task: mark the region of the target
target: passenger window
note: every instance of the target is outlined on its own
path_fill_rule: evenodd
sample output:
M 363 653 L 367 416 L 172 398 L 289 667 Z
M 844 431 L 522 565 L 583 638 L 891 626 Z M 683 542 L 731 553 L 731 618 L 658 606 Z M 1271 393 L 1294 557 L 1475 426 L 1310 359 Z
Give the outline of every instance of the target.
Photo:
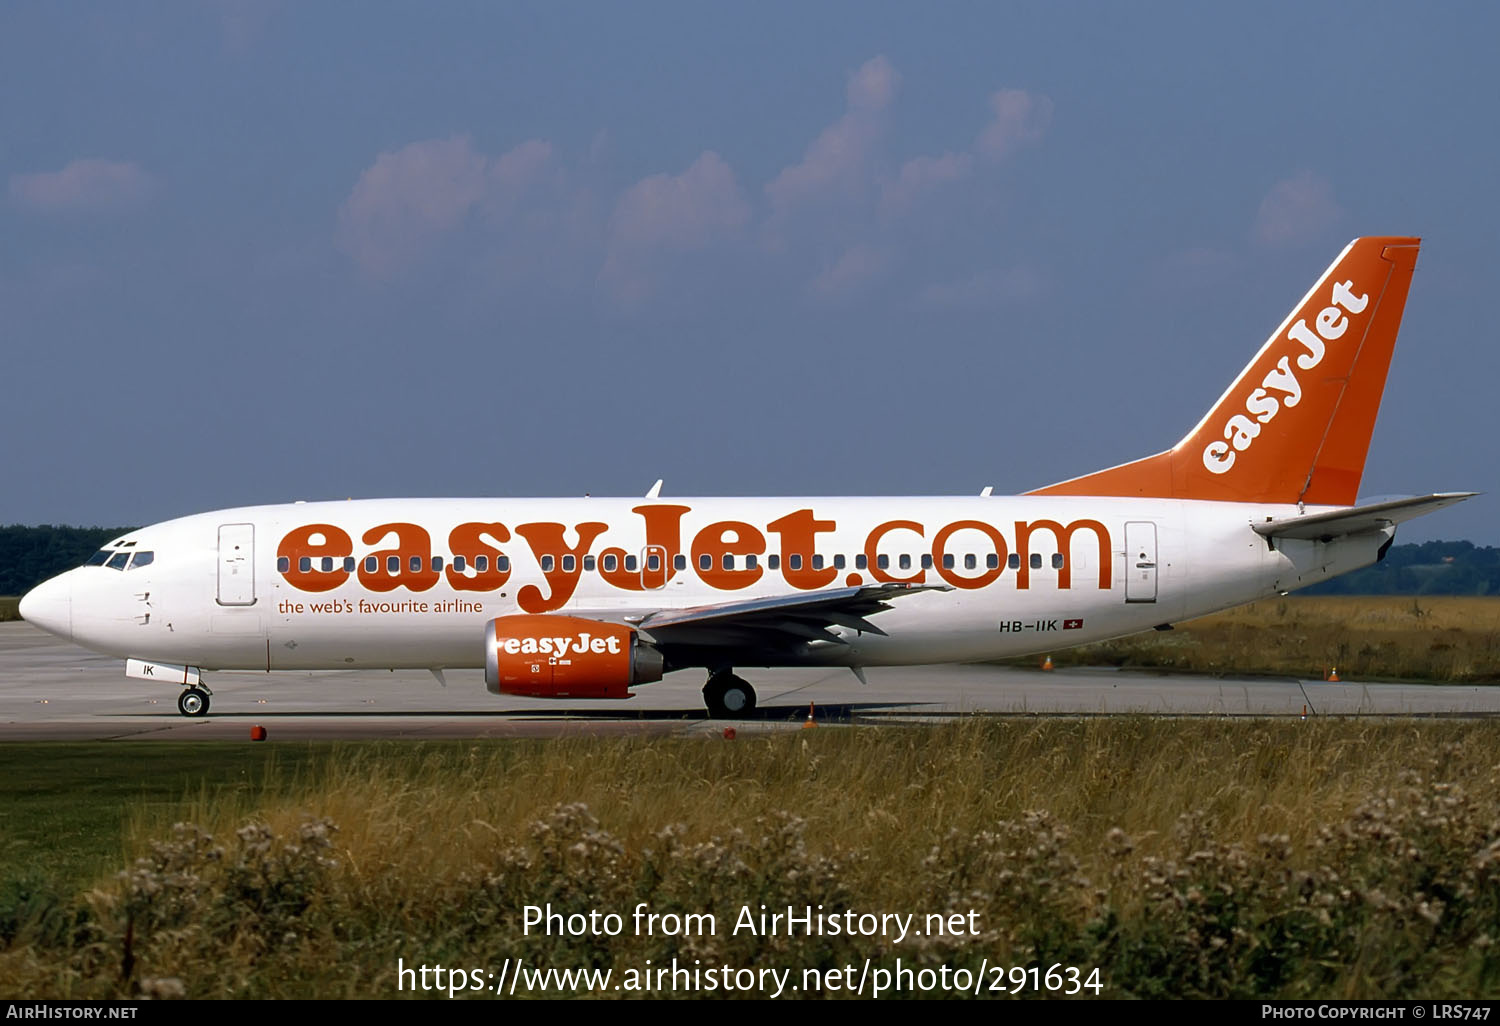
M 290 571 L 290 559 L 284 556 L 278 557 L 277 564 L 277 571 L 284 574 Z
M 1007 562 L 1009 568 L 1015 570 L 1020 568 L 1020 559 L 1018 553 L 1010 553 Z
M 712 569 L 712 558 L 710 554 L 704 553 L 699 555 L 699 569 L 702 571 L 708 571 Z
M 421 556 L 413 556 L 409 558 L 409 565 L 411 573 L 420 573 L 423 568 L 423 560 Z
M 474 560 L 474 568 L 477 573 L 484 573 L 488 571 L 489 565 L 488 557 L 485 555 L 477 555 Z
M 593 572 L 595 569 L 596 561 L 594 555 L 586 555 L 583 560 L 583 569 L 587 572 Z
M 1064 556 L 1060 553 L 1055 553 L 1052 555 L 1051 564 L 1053 569 L 1061 569 L 1064 564 Z
M 943 569 L 954 569 L 955 565 L 955 557 L 951 554 L 945 553 L 942 562 Z
M 975 555 L 971 553 L 964 556 L 964 568 L 967 570 L 973 570 L 977 568 L 977 559 Z
M 855 568 L 859 570 L 866 570 L 868 567 L 868 561 L 867 557 L 863 552 L 855 555 Z
M 820 554 L 814 554 L 812 557 L 812 569 L 816 570 L 820 570 L 824 568 L 824 557 Z
M 800 570 L 802 567 L 802 558 L 801 554 L 793 553 L 788 558 L 788 565 L 791 570 Z
M 496 571 L 504 573 L 510 571 L 510 562 L 508 556 L 501 555 L 496 558 Z
M 923 554 L 921 557 L 921 567 L 925 570 L 931 569 L 933 565 L 933 560 L 931 554 Z
M 379 566 L 378 557 L 372 555 L 365 558 L 364 563 L 364 569 L 367 574 L 374 574 L 378 572 Z
M 303 573 L 307 573 L 311 571 L 312 566 L 310 557 L 303 556 L 299 558 L 298 565 L 299 572 Z
M 898 558 L 898 568 L 904 570 L 910 569 L 911 565 L 911 558 L 909 554 L 901 554 Z
M 576 557 L 572 554 L 567 554 L 562 557 L 562 568 L 564 572 L 571 573 L 575 571 L 576 567 Z
M 681 554 L 676 554 L 673 558 L 673 564 L 676 570 L 682 571 L 687 569 L 687 559 L 685 555 Z
M 400 560 L 398 555 L 392 555 L 387 558 L 387 573 L 392 576 L 400 575 Z
M 991 552 L 986 557 L 986 568 L 992 570 L 999 569 L 999 554 Z
M 131 564 L 130 569 L 134 569 L 149 565 L 153 562 L 154 558 L 153 552 L 149 550 L 145 550 L 136 552 Z
M 766 557 L 766 562 L 767 568 L 774 571 L 779 569 L 780 559 L 778 554 L 771 554 Z
M 618 560 L 615 554 L 610 553 L 603 556 L 602 561 L 602 567 L 605 572 L 616 572 L 618 565 Z
M 101 566 L 106 564 L 111 555 L 110 550 L 102 549 L 89 558 L 85 565 L 94 566 Z
M 456 555 L 452 561 L 452 569 L 456 572 L 463 573 L 466 569 L 466 558 L 461 555 Z
M 444 558 L 439 555 L 432 556 L 431 566 L 434 571 L 442 571 L 444 563 Z
M 722 558 L 722 568 L 725 570 L 735 570 L 735 558 L 733 554 L 725 554 Z
M 355 557 L 349 556 L 344 558 L 343 563 L 343 571 L 347 574 L 351 574 L 355 572 L 357 563 Z
M 633 555 L 627 555 L 625 561 L 626 572 L 633 573 L 637 572 L 638 566 L 637 556 Z
M 1040 553 L 1031 553 L 1029 561 L 1031 569 L 1040 569 L 1042 566 L 1042 559 Z
M 836 554 L 833 558 L 833 565 L 835 569 L 842 570 L 845 568 L 846 564 L 845 556 L 842 554 Z
M 653 553 L 647 556 L 647 569 L 652 572 L 660 572 L 662 568 L 662 561 L 659 553 Z
M 333 558 L 325 556 L 321 561 L 321 571 L 324 573 L 330 573 L 333 571 L 334 563 Z
M 554 557 L 549 554 L 541 557 L 540 565 L 542 572 L 546 573 L 551 572 L 554 568 Z
M 745 568 L 749 570 L 753 570 L 757 568 L 758 562 L 757 556 L 754 554 L 748 554 L 745 558 Z
M 889 569 L 890 563 L 889 556 L 885 554 L 879 554 L 877 557 L 877 567 L 882 570 L 886 570 Z

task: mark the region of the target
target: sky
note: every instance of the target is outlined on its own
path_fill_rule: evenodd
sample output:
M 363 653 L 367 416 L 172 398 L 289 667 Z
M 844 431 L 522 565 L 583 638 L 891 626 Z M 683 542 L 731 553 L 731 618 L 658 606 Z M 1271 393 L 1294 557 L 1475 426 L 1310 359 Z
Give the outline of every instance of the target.
M 1455 538 L 1500 545 L 1499 352 L 1488 313 L 1500 282 L 1500 69 L 1493 59 L 1500 9 L 1496 4 L 698 3 L 216 2 L 0 4 L 0 411 L 0 523 L 140 524 L 232 505 L 342 497 L 639 495 L 663 477 L 663 496 L 1015 493 L 1166 449 L 1191 429 L 1351 237 L 1420 234 L 1423 245 L 1361 490 L 1370 497 L 1470 489 L 1488 494 L 1404 526 L 1397 541 Z

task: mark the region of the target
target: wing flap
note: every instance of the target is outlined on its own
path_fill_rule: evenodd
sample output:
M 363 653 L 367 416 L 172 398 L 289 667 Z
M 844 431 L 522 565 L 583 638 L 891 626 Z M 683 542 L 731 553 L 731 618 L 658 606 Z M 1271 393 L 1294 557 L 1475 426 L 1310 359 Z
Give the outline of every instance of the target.
M 722 645 L 753 641 L 780 647 L 818 641 L 843 644 L 844 640 L 829 628 L 843 627 L 879 635 L 886 634 L 867 618 L 892 607 L 889 601 L 924 591 L 947 591 L 949 587 L 887 583 L 867 586 L 855 586 L 808 593 L 778 596 L 681 609 L 659 610 L 634 621 L 638 628 L 663 644 Z

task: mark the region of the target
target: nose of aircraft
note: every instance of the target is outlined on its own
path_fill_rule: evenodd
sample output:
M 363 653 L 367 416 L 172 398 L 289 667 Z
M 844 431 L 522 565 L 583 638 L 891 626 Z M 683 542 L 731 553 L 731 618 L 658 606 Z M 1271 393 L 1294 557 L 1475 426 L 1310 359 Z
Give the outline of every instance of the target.
M 25 594 L 20 600 L 19 611 L 23 619 L 49 632 L 64 638 L 72 638 L 72 581 L 70 575 L 65 574 L 44 582 Z

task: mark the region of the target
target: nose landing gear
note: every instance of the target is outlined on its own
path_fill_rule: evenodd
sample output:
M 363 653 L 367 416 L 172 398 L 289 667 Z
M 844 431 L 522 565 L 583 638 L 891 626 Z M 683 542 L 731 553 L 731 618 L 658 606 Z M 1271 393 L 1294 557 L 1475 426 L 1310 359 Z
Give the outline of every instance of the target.
M 205 716 L 209 713 L 211 691 L 200 681 L 190 686 L 185 687 L 179 695 L 177 705 L 180 713 L 187 717 L 200 717 Z

